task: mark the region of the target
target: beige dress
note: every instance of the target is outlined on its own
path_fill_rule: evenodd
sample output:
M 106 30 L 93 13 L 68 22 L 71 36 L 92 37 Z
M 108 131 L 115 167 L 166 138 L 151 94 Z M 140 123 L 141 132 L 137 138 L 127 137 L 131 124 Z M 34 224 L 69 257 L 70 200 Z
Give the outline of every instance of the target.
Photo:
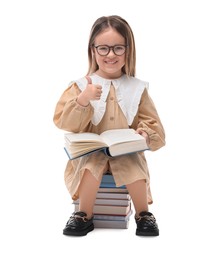
M 124 86 L 118 87 L 118 84 L 126 83 L 129 81 L 125 77 L 116 81 L 109 81 L 96 76 L 96 80 L 92 79 L 93 84 L 97 83 L 102 85 L 103 93 L 107 92 L 103 104 L 98 105 L 97 101 L 91 103 L 86 107 L 80 106 L 76 101 L 78 95 L 86 85 L 85 79 L 82 79 L 83 85 L 78 81 L 72 82 L 62 95 L 57 103 L 54 115 L 54 122 L 57 127 L 66 131 L 77 132 L 92 132 L 100 134 L 105 130 L 123 128 L 132 128 L 136 130 L 139 128 L 143 129 L 149 135 L 150 143 L 150 150 L 154 151 L 165 145 L 165 136 L 164 129 L 161 122 L 153 102 L 148 94 L 148 90 L 145 86 L 136 102 L 133 98 L 133 87 L 129 83 L 130 92 L 125 94 L 121 90 Z M 153 201 L 150 186 L 150 178 L 146 160 L 143 152 L 111 158 L 100 151 L 80 158 L 75 160 L 69 160 L 66 166 L 65 173 L 65 184 L 72 198 L 76 200 L 79 196 L 79 186 L 85 169 L 88 169 L 97 180 L 104 173 L 104 169 L 108 167 L 109 171 L 113 174 L 117 186 L 129 184 L 141 179 L 145 179 L 148 186 L 148 202 L 150 205 Z M 123 106 L 121 102 L 124 95 L 129 96 L 127 103 Z M 133 108 L 129 105 L 134 100 Z M 132 83 L 136 81 L 131 76 Z M 143 81 L 138 81 L 142 86 Z M 135 111 L 131 116 L 131 110 Z M 99 119 L 97 113 L 101 115 Z M 130 111 L 127 112 L 127 106 Z

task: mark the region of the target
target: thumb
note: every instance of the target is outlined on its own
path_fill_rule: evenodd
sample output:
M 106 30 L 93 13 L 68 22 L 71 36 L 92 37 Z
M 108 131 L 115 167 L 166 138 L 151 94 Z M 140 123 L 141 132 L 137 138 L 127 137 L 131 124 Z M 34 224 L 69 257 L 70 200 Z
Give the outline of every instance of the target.
M 85 76 L 85 77 L 87 80 L 87 84 L 92 84 L 92 80 L 89 76 Z

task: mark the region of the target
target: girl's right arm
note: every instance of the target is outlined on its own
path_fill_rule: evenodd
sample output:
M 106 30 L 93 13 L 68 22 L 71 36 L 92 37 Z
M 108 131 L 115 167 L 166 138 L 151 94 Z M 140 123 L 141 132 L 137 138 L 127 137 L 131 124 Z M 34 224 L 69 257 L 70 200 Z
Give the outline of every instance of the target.
M 53 119 L 54 123 L 58 128 L 71 132 L 82 132 L 80 131 L 86 132 L 89 127 L 91 123 L 91 119 L 93 115 L 93 108 L 90 103 L 86 106 L 83 106 L 78 103 L 77 100 L 78 97 L 81 92 L 76 83 L 74 83 L 65 90 L 57 103 L 55 110 Z

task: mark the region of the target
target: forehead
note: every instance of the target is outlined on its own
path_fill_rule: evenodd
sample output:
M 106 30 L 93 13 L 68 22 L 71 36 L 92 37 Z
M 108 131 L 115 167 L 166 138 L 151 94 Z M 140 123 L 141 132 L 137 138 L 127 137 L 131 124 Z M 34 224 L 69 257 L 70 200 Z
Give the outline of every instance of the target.
M 104 30 L 99 34 L 95 37 L 95 44 L 100 45 L 106 44 L 107 45 L 124 44 L 125 44 L 125 40 L 123 36 L 114 29 L 110 27 Z

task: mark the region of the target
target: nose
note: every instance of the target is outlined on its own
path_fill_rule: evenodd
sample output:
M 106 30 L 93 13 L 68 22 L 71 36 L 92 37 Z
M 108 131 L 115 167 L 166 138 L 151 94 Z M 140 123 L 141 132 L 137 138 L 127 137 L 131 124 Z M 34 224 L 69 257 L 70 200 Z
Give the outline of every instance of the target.
M 113 48 L 114 47 L 110 47 L 110 50 L 107 56 L 115 56 L 115 54 Z

